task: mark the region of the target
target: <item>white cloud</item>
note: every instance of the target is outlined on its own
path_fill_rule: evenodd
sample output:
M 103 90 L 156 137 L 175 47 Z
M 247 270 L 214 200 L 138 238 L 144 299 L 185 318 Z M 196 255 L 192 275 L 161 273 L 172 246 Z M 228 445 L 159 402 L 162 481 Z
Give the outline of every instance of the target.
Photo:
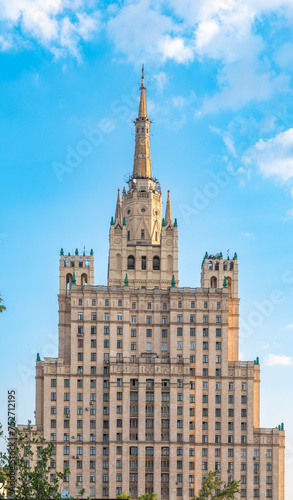
M 167 76 L 165 72 L 161 71 L 160 73 L 156 74 L 151 77 L 151 81 L 154 82 L 158 90 L 162 91 L 165 87 L 168 81 Z
M 180 96 L 176 96 L 172 98 L 172 103 L 174 107 L 179 108 L 183 108 L 185 104 L 186 101 L 185 101 L 184 97 Z
M 264 363 L 265 365 L 270 366 L 291 366 L 293 363 L 293 357 L 291 357 L 284 355 L 279 355 L 271 354 L 271 353 L 265 358 Z
M 264 177 L 268 177 L 272 176 L 283 182 L 286 182 L 293 179 L 293 129 L 291 128 L 286 131 L 278 134 L 274 137 L 268 140 L 264 140 L 260 139 L 254 146 L 248 149 L 247 153 L 243 157 L 244 164 L 256 164 Z
M 150 0 L 141 0 L 135 3 L 130 3 L 123 6 L 118 13 L 109 20 L 107 29 L 109 37 L 114 43 L 115 48 L 118 53 L 124 54 L 128 61 L 139 63 L 152 61 L 157 59 L 162 60 L 162 45 L 165 35 L 172 31 L 175 27 L 171 18 L 152 8 Z
M 293 208 L 288 210 L 287 211 L 286 213 L 288 217 L 293 218 Z
M 2 0 L 0 3 L 0 19 L 2 34 L 1 38 L 7 40 L 5 45 L 0 38 L 0 50 L 6 50 L 20 44 L 21 36 L 23 45 L 28 38 L 36 42 L 50 50 L 58 57 L 69 53 L 76 57 L 80 58 L 80 42 L 84 40 L 86 41 L 101 28 L 99 13 L 94 11 L 89 14 L 84 10 L 88 7 L 88 2 L 61 0 Z
M 289 324 L 284 328 L 289 329 L 293 329 L 293 324 Z
M 214 132 L 221 137 L 229 152 L 232 156 L 236 157 L 238 156 L 237 153 L 232 136 L 227 132 L 213 126 L 210 126 L 210 130 Z
M 168 59 L 172 59 L 179 63 L 186 63 L 191 62 L 194 58 L 194 53 L 192 48 L 186 45 L 184 39 L 179 37 L 172 38 L 170 35 L 165 35 L 165 37 L 161 40 L 160 44 L 160 48 L 162 53 L 163 61 Z
M 254 234 L 249 232 L 241 232 L 241 236 L 246 239 L 252 239 L 254 238 Z

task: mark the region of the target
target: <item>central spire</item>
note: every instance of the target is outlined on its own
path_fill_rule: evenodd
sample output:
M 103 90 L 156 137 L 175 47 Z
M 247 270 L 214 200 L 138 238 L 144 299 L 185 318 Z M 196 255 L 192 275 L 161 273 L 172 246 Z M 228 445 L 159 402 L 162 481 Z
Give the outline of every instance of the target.
M 147 119 L 147 113 L 146 100 L 146 96 L 145 92 L 146 88 L 144 82 L 144 64 L 142 67 L 142 80 L 140 89 L 141 91 L 140 99 L 139 112 L 138 118 Z
M 141 91 L 140 98 L 139 110 L 137 119 L 135 120 L 136 134 L 134 159 L 133 178 L 145 178 L 152 179 L 152 173 L 150 149 L 149 135 L 150 125 L 150 121 L 147 116 L 146 95 L 146 89 L 144 81 L 144 64 L 142 67 L 142 76 L 140 90 Z

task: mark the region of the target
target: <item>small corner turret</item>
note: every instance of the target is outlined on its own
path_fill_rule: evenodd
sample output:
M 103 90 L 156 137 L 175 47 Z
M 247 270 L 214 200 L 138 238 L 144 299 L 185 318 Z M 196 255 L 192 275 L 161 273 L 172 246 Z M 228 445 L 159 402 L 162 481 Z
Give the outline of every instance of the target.
M 94 259 L 92 248 L 89 255 L 86 254 L 85 249 L 80 256 L 77 247 L 73 256 L 69 251 L 67 256 L 62 248 L 62 254 L 60 251 L 59 276 L 59 294 L 69 294 L 72 285 L 82 286 L 87 285 L 94 285 Z

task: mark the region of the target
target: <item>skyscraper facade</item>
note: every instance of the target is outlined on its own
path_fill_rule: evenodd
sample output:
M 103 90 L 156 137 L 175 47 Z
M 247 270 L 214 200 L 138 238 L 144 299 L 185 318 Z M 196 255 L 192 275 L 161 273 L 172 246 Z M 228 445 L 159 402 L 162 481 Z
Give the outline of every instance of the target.
M 114 498 L 122 492 L 130 492 L 135 500 L 143 492 L 156 492 L 159 499 L 186 500 L 198 493 L 209 470 L 217 470 L 220 477 L 227 482 L 239 479 L 241 492 L 235 497 L 250 500 L 254 498 L 284 500 L 284 427 L 265 429 L 260 427 L 260 367 L 258 358 L 254 361 L 240 361 L 238 351 L 239 325 L 238 266 L 237 254 L 230 258 L 218 253 L 205 255 L 202 261 L 200 287 L 180 287 L 178 272 L 178 222 L 173 217 L 169 190 L 164 214 L 162 208 L 162 194 L 159 182 L 153 175 L 150 148 L 150 121 L 148 117 L 143 70 L 138 117 L 135 121 L 135 147 L 133 172 L 121 194 L 118 189 L 115 215 L 111 219 L 107 286 L 94 284 L 94 254 L 76 251 L 73 256 L 61 250 L 59 274 L 59 358 L 36 359 L 36 431 L 55 446 L 50 480 L 54 480 L 55 472 L 69 466 L 71 472 L 63 486 L 74 498 L 83 487 L 86 495 L 95 498 Z

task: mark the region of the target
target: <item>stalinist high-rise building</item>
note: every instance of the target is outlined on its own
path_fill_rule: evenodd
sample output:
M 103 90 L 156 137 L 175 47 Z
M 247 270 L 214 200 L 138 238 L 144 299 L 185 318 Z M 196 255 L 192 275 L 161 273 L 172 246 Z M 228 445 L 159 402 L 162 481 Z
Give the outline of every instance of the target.
M 205 254 L 201 268 L 200 286 L 180 287 L 178 268 L 178 224 L 172 213 L 170 191 L 167 195 L 166 210 L 162 211 L 163 197 L 158 180 L 154 177 L 150 151 L 150 122 L 148 118 L 143 71 L 138 116 L 135 122 L 135 147 L 133 172 L 121 194 L 118 188 L 115 214 L 110 222 L 108 276 L 108 285 L 96 285 L 94 279 L 94 252 L 69 254 L 61 250 L 60 260 L 59 321 L 59 358 L 36 359 L 36 431 L 55 445 L 50 480 L 54 480 L 55 472 L 69 466 L 71 472 L 63 486 L 75 498 L 82 487 L 91 498 L 114 498 L 122 492 L 130 492 L 135 500 L 143 492 L 156 492 L 159 499 L 187 500 L 197 494 L 209 470 L 216 470 L 224 481 L 240 480 L 241 493 L 236 498 L 284 500 L 284 425 L 273 428 L 260 428 L 260 367 L 258 358 L 254 361 L 240 361 L 238 353 L 239 322 L 238 271 L 237 253 L 231 259 L 223 257 L 222 253 Z

